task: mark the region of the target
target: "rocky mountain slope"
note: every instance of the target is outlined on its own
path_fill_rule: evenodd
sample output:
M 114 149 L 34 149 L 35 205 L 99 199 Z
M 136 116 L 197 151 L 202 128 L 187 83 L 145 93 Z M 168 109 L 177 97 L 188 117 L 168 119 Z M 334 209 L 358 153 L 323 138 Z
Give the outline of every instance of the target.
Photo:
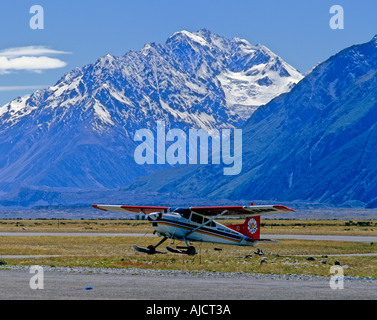
M 250 44 L 245 40 L 236 38 L 231 40 L 211 33 L 206 29 L 194 33 L 183 31 L 175 33 L 163 44 L 147 44 L 139 51 L 129 51 L 123 56 L 106 55 L 94 63 L 73 70 L 62 77 L 55 85 L 27 96 L 18 98 L 0 108 L 0 191 L 6 192 L 19 186 L 39 186 L 86 189 L 91 188 L 114 188 L 130 184 L 136 177 L 158 171 L 162 166 L 144 165 L 135 164 L 134 153 L 135 147 L 134 134 L 137 129 L 148 128 L 155 130 L 157 120 L 164 120 L 167 128 L 201 128 L 208 130 L 239 126 L 261 105 L 282 93 L 289 91 L 303 76 L 264 46 Z
M 306 201 L 310 203 L 325 203 L 339 205 L 377 207 L 377 35 L 370 42 L 345 49 L 319 65 L 287 94 L 281 95 L 257 110 L 243 126 L 243 168 L 241 174 L 232 177 L 223 175 L 221 166 L 206 165 L 196 166 L 187 166 L 162 171 L 147 178 L 139 178 L 129 189 L 135 190 L 154 191 L 233 199 L 260 199 L 286 201 Z

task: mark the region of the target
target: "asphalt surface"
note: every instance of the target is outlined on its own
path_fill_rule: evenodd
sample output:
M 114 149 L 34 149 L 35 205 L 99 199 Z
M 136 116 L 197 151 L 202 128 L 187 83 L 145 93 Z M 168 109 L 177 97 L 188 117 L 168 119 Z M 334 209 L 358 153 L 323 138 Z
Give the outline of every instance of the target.
M 150 300 L 280 300 L 377 300 L 377 281 L 356 279 L 350 280 L 344 280 L 343 289 L 334 290 L 330 286 L 330 278 L 305 276 L 287 276 L 252 274 L 248 275 L 234 274 L 230 275 L 206 273 L 192 274 L 175 272 L 171 273 L 161 273 L 152 270 L 148 271 L 128 270 L 120 273 L 103 270 L 101 272 L 86 270 L 79 271 L 47 270 L 43 272 L 43 289 L 31 289 L 30 284 L 36 274 L 30 273 L 30 269 L 24 268 L 20 270 L 0 269 L 0 300 L 74 300 L 109 299 L 114 300 L 121 299 Z

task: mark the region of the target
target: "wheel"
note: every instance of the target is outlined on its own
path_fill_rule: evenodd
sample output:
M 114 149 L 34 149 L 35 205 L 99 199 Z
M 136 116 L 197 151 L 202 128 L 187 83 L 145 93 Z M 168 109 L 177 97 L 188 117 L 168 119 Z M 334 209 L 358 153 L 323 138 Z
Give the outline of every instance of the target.
M 187 250 L 187 254 L 190 256 L 192 256 L 196 254 L 196 250 L 195 247 L 191 246 L 189 246 Z
M 156 250 L 155 246 L 151 245 L 150 245 L 146 248 L 149 250 L 149 254 L 153 254 L 157 251 Z

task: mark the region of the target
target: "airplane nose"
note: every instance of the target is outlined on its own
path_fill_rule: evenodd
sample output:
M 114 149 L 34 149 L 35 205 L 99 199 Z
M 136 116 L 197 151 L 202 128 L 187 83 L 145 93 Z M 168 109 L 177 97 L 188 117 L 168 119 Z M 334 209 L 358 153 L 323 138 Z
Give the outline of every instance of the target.
M 148 220 L 150 221 L 154 221 L 158 219 L 161 215 L 161 213 L 157 212 L 156 213 L 152 213 L 148 215 Z

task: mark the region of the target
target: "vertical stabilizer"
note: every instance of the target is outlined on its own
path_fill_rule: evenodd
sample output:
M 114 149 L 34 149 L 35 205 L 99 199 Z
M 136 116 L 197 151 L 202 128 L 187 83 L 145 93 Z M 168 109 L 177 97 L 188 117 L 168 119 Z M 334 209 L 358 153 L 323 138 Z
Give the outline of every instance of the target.
M 260 239 L 260 216 L 256 216 L 254 217 L 250 217 L 246 218 L 245 222 L 241 224 L 231 225 L 227 225 L 227 228 L 228 227 L 247 236 L 252 239 Z

